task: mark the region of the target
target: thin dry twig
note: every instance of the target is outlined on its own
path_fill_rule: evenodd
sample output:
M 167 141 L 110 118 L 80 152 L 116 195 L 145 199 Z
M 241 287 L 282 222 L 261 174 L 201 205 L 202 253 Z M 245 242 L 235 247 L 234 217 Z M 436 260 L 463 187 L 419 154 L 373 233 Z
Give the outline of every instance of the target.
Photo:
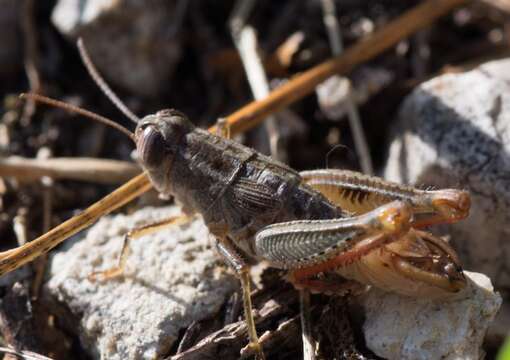
M 35 159 L 15 156 L 11 156 L 6 158 L 0 158 L 0 177 L 14 177 L 23 182 L 30 182 L 39 181 L 42 177 L 47 177 L 57 180 L 61 179 L 83 181 L 102 184 L 116 184 L 124 182 L 130 179 L 141 171 L 137 165 L 129 162 L 114 160 L 110 160 L 91 158 L 67 158 Z
M 349 79 L 344 78 L 348 83 L 348 89 L 346 93 L 346 99 L 345 104 L 347 107 L 347 114 L 357 154 L 360 161 L 361 168 L 364 173 L 371 175 L 373 174 L 373 167 L 369 149 L 362 125 L 358 109 L 352 95 L 352 87 Z M 343 51 L 343 45 L 340 27 L 337 20 L 335 4 L 333 0 L 321 0 L 324 19 L 324 23 L 327 29 L 330 45 L 332 52 L 335 56 L 341 55 Z
M 41 177 L 41 183 L 43 187 L 43 224 L 42 233 L 45 233 L 51 229 L 51 223 L 53 204 L 53 188 L 54 182 L 52 178 L 47 176 Z M 42 285 L 48 257 L 47 252 L 34 262 L 35 275 L 31 287 L 32 300 L 34 301 L 38 298 L 40 289 Z
M 426 29 L 421 31 L 417 32 L 413 38 L 414 47 L 415 49 L 411 56 L 411 66 L 413 73 L 414 77 L 419 81 L 423 81 L 426 77 L 429 72 L 428 68 L 430 61 L 430 53 L 431 51 L 429 42 L 430 34 Z
M 20 14 L 21 18 L 21 25 L 24 37 L 24 51 L 25 55 L 24 60 L 24 66 L 31 93 L 40 93 L 42 86 L 41 81 L 37 67 L 39 55 L 37 48 L 37 33 L 34 27 L 34 0 L 23 0 L 22 10 Z M 36 109 L 35 101 L 29 99 L 25 104 L 21 118 L 21 122 L 24 124 L 28 124 Z
M 255 99 L 259 100 L 267 97 L 270 92 L 267 76 L 264 68 L 262 60 L 259 56 L 257 34 L 253 27 L 246 25 L 246 20 L 256 3 L 252 0 L 238 0 L 229 23 L 232 37 L 235 45 L 239 53 L 250 87 Z M 266 131 L 268 135 L 270 152 L 272 157 L 281 160 L 279 152 L 279 143 L 281 139 L 275 117 L 270 114 L 264 122 Z
M 16 351 L 15 349 L 4 347 L 0 347 L 0 352 L 2 352 L 8 354 L 14 355 L 18 358 L 26 360 L 52 360 L 52 359 L 43 355 L 39 354 L 29 351 Z
M 385 26 L 369 38 L 345 51 L 342 55 L 325 62 L 303 73 L 276 89 L 265 99 L 253 102 L 243 107 L 226 118 L 233 135 L 246 131 L 261 122 L 268 115 L 300 99 L 313 91 L 316 86 L 335 73 L 340 73 L 344 74 L 357 65 L 379 54 L 408 36 L 431 23 L 440 16 L 444 15 L 456 7 L 465 4 L 468 0 L 429 0 L 422 3 Z M 147 174 L 141 173 L 99 201 L 87 208 L 79 215 L 64 222 L 28 244 L 35 247 L 44 245 L 50 248 L 94 223 L 100 218 L 121 207 L 127 203 L 151 189 L 152 185 Z M 18 267 L 33 260 L 37 256 L 33 255 L 13 259 L 14 254 L 19 254 L 19 248 L 0 253 L 0 257 L 6 260 L 6 269 L 13 269 L 11 263 L 15 262 Z M 217 129 L 214 125 L 209 131 L 216 133 Z
M 256 0 L 238 0 L 235 4 L 228 22 L 230 28 L 231 34 L 235 41 L 235 38 L 246 24 L 247 20 L 253 9 L 256 4 Z
M 327 31 L 330 45 L 333 55 L 337 56 L 341 54 L 344 49 L 343 45 L 343 41 L 341 33 L 341 29 L 338 22 L 336 15 L 336 8 L 335 4 L 333 0 L 321 0 L 321 4 L 323 15 L 323 21 Z
M 268 329 L 275 323 L 279 323 L 277 329 L 268 331 L 261 336 L 259 340 L 267 356 L 278 353 L 279 349 L 293 348 L 299 344 L 299 317 L 293 317 L 292 307 L 296 302 L 295 292 L 290 286 L 282 287 L 271 286 L 261 291 L 253 293 L 254 303 L 258 309 L 255 321 L 258 328 Z M 189 349 L 169 357 L 170 360 L 191 360 L 208 358 L 212 353 L 221 358 L 238 358 L 245 359 L 252 358 L 254 354 L 252 349 L 246 347 L 242 349 L 246 342 L 247 329 L 245 320 L 229 324 L 205 337 Z
M 303 360 L 315 360 L 315 353 L 316 345 L 312 335 L 311 323 L 310 314 L 310 293 L 307 289 L 303 289 L 299 291 L 300 297 L 300 316 L 302 332 L 303 348 Z
M 28 238 L 27 237 L 27 224 L 26 215 L 27 209 L 23 207 L 19 209 L 17 214 L 13 219 L 13 230 L 15 234 L 18 245 L 21 246 L 27 243 Z
M 368 144 L 363 130 L 359 113 L 358 109 L 352 98 L 352 87 L 349 91 L 347 106 L 347 113 L 351 129 L 353 136 L 356 151 L 360 160 L 360 165 L 362 170 L 365 174 L 372 175 L 374 174 L 373 168 L 372 161 Z

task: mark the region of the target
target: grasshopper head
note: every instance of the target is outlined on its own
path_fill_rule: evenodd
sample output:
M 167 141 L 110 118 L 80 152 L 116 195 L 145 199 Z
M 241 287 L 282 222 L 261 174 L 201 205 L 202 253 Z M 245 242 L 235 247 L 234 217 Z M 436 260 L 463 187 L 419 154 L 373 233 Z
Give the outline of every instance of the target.
M 157 169 L 166 164 L 165 167 L 170 166 L 174 155 L 180 142 L 187 133 L 193 130 L 194 126 L 183 113 L 172 109 L 158 111 L 155 115 L 149 115 L 143 118 L 137 126 L 135 133 L 135 138 L 137 149 L 142 165 L 149 171 Z
M 135 131 L 135 140 L 141 164 L 147 171 L 150 178 L 156 189 L 160 192 L 168 188 L 168 175 L 172 167 L 175 157 L 187 134 L 193 130 L 194 126 L 183 113 L 172 109 L 160 111 L 153 115 L 149 115 L 145 117 L 139 122 Z

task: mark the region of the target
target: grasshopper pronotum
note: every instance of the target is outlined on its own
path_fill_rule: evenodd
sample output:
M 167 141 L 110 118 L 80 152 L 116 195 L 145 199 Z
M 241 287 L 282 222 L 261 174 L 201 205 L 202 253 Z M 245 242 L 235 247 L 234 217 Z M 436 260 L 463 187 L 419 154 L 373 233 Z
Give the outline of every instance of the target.
M 245 310 L 252 346 L 263 356 L 258 342 L 250 308 L 248 267 L 243 255 L 255 260 L 268 259 L 273 265 L 291 269 L 290 279 L 298 286 L 318 291 L 334 290 L 337 284 L 327 284 L 315 278 L 318 273 L 338 272 L 348 278 L 398 291 L 409 291 L 409 284 L 418 284 L 411 293 L 437 296 L 456 291 L 464 285 L 464 279 L 454 252 L 447 244 L 431 235 L 413 228 L 413 224 L 458 220 L 468 214 L 469 198 L 467 194 L 458 190 L 438 191 L 434 193 L 409 193 L 408 189 L 373 178 L 362 186 L 354 181 L 329 180 L 328 188 L 338 189 L 336 193 L 322 188 L 320 174 L 300 174 L 287 167 L 229 140 L 222 139 L 195 128 L 180 112 L 164 111 L 146 118 L 139 123 L 134 136 L 144 165 L 153 183 L 143 175 L 138 176 L 118 191 L 87 209 L 79 217 L 71 219 L 23 247 L 0 253 L 0 275 L 19 267 L 51 249 L 66 238 L 89 225 L 104 213 L 130 201 L 153 186 L 164 192 L 176 194 L 188 211 L 202 213 L 212 232 L 217 237 L 219 250 L 239 272 L 245 296 Z M 161 172 L 163 168 L 170 169 L 172 165 L 192 165 L 182 155 L 197 151 L 196 144 L 206 144 L 213 151 L 196 153 L 207 157 L 196 163 L 200 175 L 216 188 L 208 193 L 211 198 L 185 190 L 184 185 Z M 355 51 L 348 52 L 344 62 L 329 62 L 301 77 L 302 81 L 318 74 L 313 82 L 318 83 L 336 70 L 352 68 L 355 56 L 365 59 L 399 40 L 393 36 L 385 40 L 382 30 L 379 38 L 375 36 Z M 436 16 L 463 2 L 459 0 L 449 2 L 429 1 L 422 6 L 427 17 L 417 15 L 423 13 L 417 9 L 401 20 L 388 26 L 388 35 L 395 27 L 402 30 L 398 36 L 403 36 L 426 24 Z M 175 156 L 163 156 L 154 151 L 153 145 L 170 143 Z M 285 100 L 287 104 L 305 94 L 308 90 L 301 90 Z M 372 276 L 369 269 L 384 269 L 382 277 Z M 105 274 L 111 276 L 121 274 L 120 268 Z M 215 212 L 218 208 L 225 211 L 223 219 Z M 340 205 L 346 206 L 351 215 L 340 209 Z M 226 182 L 215 182 L 215 175 Z M 434 201 L 424 201 L 433 197 Z

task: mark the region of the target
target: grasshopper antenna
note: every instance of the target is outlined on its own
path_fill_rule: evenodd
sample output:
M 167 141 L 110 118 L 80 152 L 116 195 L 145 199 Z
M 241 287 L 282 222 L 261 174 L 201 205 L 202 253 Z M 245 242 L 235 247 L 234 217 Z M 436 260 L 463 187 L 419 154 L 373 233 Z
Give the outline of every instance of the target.
M 82 38 L 78 38 L 77 45 L 79 50 L 80 56 L 87 70 L 94 81 L 101 90 L 120 111 L 127 117 L 132 121 L 137 124 L 141 119 L 133 113 L 119 98 L 108 85 L 101 75 L 99 73 L 92 61 L 85 46 Z
M 38 94 L 30 93 L 23 93 L 18 96 L 22 99 L 29 99 L 55 107 L 79 114 L 114 128 L 120 131 L 126 135 L 132 140 L 136 143 L 135 138 L 133 133 L 126 128 L 115 122 L 107 118 L 92 112 L 70 104 L 47 97 Z
M 337 144 L 330 149 L 326 155 L 325 164 L 326 169 L 329 169 L 329 160 L 331 156 L 337 149 L 341 148 L 346 150 L 351 153 L 350 148 L 342 144 Z

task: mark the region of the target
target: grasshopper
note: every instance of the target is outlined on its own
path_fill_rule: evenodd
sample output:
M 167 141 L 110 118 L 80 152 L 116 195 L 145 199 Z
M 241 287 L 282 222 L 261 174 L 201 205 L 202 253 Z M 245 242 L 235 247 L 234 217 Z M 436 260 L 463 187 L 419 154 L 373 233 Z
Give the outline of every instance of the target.
M 193 125 L 184 114 L 176 110 L 163 110 L 138 120 L 134 133 L 96 115 L 92 117 L 124 132 L 134 141 L 141 164 L 152 184 L 162 195 L 175 197 L 186 216 L 200 214 L 215 239 L 218 251 L 235 271 L 241 282 L 244 310 L 251 347 L 260 359 L 264 357 L 255 327 L 250 296 L 250 265 L 265 260 L 272 266 L 288 270 L 288 279 L 298 288 L 319 292 L 345 292 L 345 283 L 337 280 L 329 281 L 328 275 L 339 275 L 356 283 L 371 285 L 410 296 L 441 297 L 457 292 L 465 286 L 465 279 L 455 251 L 444 241 L 420 229 L 433 224 L 456 222 L 469 214 L 470 201 L 468 192 L 454 189 L 427 191 L 387 182 L 379 178 L 348 171 L 331 169 L 299 172 L 256 151 L 219 134 L 212 134 Z M 0 275 L 17 267 L 54 247 L 58 241 L 26 245 L 0 254 Z M 94 278 L 101 276 L 108 278 L 122 275 L 129 251 L 129 241 L 149 232 L 184 221 L 185 217 L 175 217 L 130 231 L 125 237 L 117 267 L 92 274 Z M 33 99 L 61 106 L 59 102 L 31 94 Z M 86 111 L 66 105 L 68 109 L 90 116 Z M 227 134 L 229 129 L 219 125 L 220 132 Z
M 297 287 L 318 291 L 329 291 L 331 287 L 314 278 L 318 273 L 337 272 L 346 278 L 412 296 L 442 296 L 459 290 L 466 284 L 457 257 L 448 244 L 430 234 L 415 229 L 427 224 L 456 221 L 466 216 L 469 208 L 469 196 L 465 192 L 455 189 L 431 191 L 417 190 L 356 173 L 338 170 L 322 170 L 299 173 L 292 169 L 234 141 L 212 134 L 196 127 L 180 111 L 164 110 L 148 116 L 137 125 L 134 136 L 141 163 L 156 189 L 162 194 L 174 196 L 186 215 L 200 214 L 216 239 L 217 248 L 240 277 L 243 293 L 244 305 L 251 346 L 261 354 L 251 309 L 249 268 L 252 262 L 266 260 L 273 266 L 290 270 L 290 279 Z M 132 231 L 126 236 L 119 267 L 95 274 L 109 277 L 122 275 L 130 239 L 167 225 L 175 224 L 179 219 L 172 218 L 167 220 Z

